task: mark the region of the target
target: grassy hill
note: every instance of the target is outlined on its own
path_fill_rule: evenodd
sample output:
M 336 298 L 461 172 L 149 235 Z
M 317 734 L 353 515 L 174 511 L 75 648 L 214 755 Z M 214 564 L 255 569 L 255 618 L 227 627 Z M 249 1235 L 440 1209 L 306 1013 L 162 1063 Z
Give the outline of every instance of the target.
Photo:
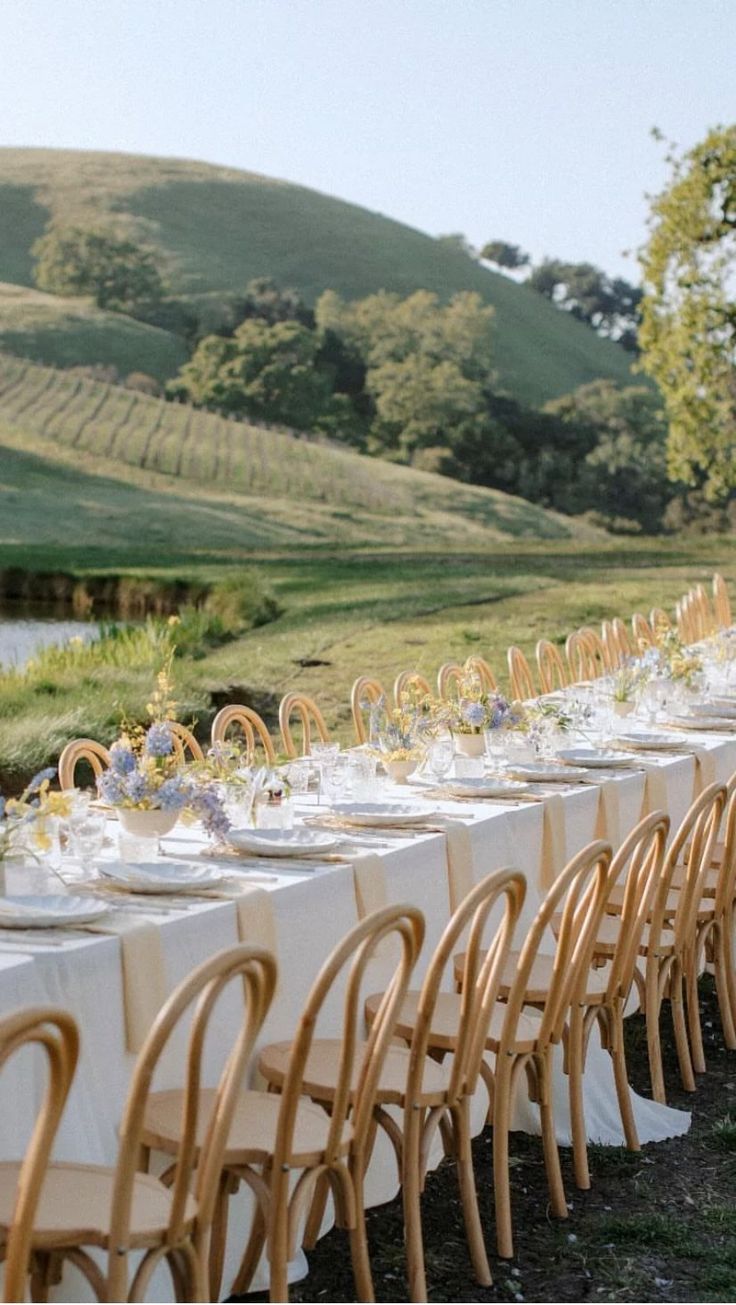
M 629 358 L 618 346 L 602 339 L 530 290 L 484 268 L 466 256 L 416 230 L 368 210 L 302 187 L 250 173 L 190 161 L 75 151 L 0 149 L 0 279 L 26 286 L 32 284 L 31 246 L 50 218 L 67 223 L 108 223 L 159 246 L 166 263 L 173 292 L 191 297 L 241 289 L 254 276 L 269 275 L 282 284 L 295 286 L 311 302 L 327 287 L 354 298 L 383 288 L 406 294 L 422 286 L 446 298 L 458 290 L 475 290 L 496 309 L 495 359 L 501 384 L 521 401 L 534 406 L 602 375 L 623 383 L 629 379 Z M 43 342 L 46 361 L 61 362 L 48 335 Z M 77 337 L 78 362 L 100 360 L 83 354 L 86 343 Z M 6 347 L 22 351 L 12 340 Z M 5 323 L 0 309 L 0 332 Z
M 190 557 L 226 558 L 257 550 L 334 544 L 433 547 L 483 547 L 507 538 L 598 538 L 598 533 L 512 496 L 401 467 L 276 431 L 234 421 L 0 354 L 0 549 L 7 560 L 9 549 L 76 549 L 83 558 L 92 549 L 116 564 Z

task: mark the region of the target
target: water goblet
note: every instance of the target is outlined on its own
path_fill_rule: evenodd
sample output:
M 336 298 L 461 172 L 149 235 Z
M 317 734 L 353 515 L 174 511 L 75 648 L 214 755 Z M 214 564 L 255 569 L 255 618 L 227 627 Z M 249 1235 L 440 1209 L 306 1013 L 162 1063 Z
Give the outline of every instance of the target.
M 426 767 L 432 777 L 439 781 L 448 775 L 453 765 L 454 757 L 454 745 L 451 735 L 440 735 L 430 741 L 426 754 Z
M 104 845 L 107 823 L 104 813 L 89 808 L 85 813 L 73 814 L 69 822 L 69 850 L 74 861 L 78 862 L 85 871 L 89 871 L 94 861 L 99 858 Z

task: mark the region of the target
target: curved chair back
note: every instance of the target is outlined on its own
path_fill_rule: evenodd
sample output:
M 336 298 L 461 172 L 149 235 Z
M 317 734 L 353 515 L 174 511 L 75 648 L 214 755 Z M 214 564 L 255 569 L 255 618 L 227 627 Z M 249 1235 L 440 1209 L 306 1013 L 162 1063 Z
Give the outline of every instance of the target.
M 650 612 L 649 617 L 649 622 L 652 632 L 655 633 L 660 631 L 665 632 L 672 628 L 672 622 L 668 613 L 662 607 L 653 607 Z
M 622 660 L 631 657 L 633 652 L 630 636 L 625 622 L 619 617 L 614 617 L 611 623 L 621 656 Z
M 715 912 L 718 917 L 732 921 L 736 899 L 736 776 L 732 776 L 727 787 L 723 849 L 716 886 L 715 901 Z M 727 945 L 731 945 L 730 937 Z
M 727 584 L 722 574 L 715 572 L 713 578 L 712 587 L 713 593 L 714 615 L 717 628 L 731 628 L 732 620 L 730 600 Z
M 75 788 L 75 775 L 77 766 L 83 762 L 90 766 L 96 779 L 100 777 L 105 769 L 110 766 L 110 754 L 107 748 L 91 739 L 83 738 L 69 742 L 63 749 L 59 759 L 58 768 L 59 783 L 62 790 Z
M 306 1065 L 321 1009 L 339 978 L 345 980 L 338 1076 L 330 1110 L 330 1125 L 325 1147 L 325 1164 L 339 1166 L 346 1121 L 350 1111 L 354 1153 L 363 1164 L 371 1131 L 377 1086 L 399 1013 L 424 936 L 424 917 L 417 907 L 396 904 L 374 912 L 359 922 L 333 951 L 323 965 L 307 997 L 291 1049 L 280 1097 L 280 1111 L 272 1164 L 272 1201 L 283 1199 L 278 1185 L 289 1185 L 289 1173 L 294 1161 L 294 1129 L 299 1098 L 303 1091 Z M 355 1056 L 362 1041 L 363 1019 L 362 993 L 369 963 L 384 939 L 398 940 L 398 959 L 383 992 L 376 1016 L 371 1025 L 358 1073 Z M 354 1092 L 353 1109 L 349 1110 Z
M 466 673 L 472 673 L 478 676 L 484 689 L 490 693 L 498 693 L 498 684 L 493 671 L 489 663 L 482 657 L 478 655 L 472 654 L 465 660 L 464 667 Z
M 674 919 L 667 926 L 673 929 L 676 949 L 680 952 L 694 940 L 698 909 L 703 895 L 726 805 L 727 791 L 725 785 L 711 784 L 694 800 L 671 841 L 652 911 L 652 928 L 650 936 L 664 927 L 667 919 L 667 895 L 676 867 L 683 861 L 685 870 Z
M 536 658 L 540 681 L 543 693 L 550 693 L 558 689 L 568 687 L 570 683 L 569 670 L 564 661 L 557 646 L 547 639 L 540 639 L 536 646 Z
M 559 916 L 552 974 L 549 985 L 537 1041 L 538 1051 L 561 1040 L 570 1005 L 584 993 L 599 925 L 606 904 L 612 851 L 609 844 L 596 840 L 578 853 L 558 876 L 546 895 L 528 932 L 520 953 L 513 982 L 508 992 L 507 1007 L 498 1054 L 505 1055 L 514 1042 L 518 1021 L 524 1005 L 533 963 L 555 917 Z
M 403 671 L 395 678 L 393 689 L 394 702 L 398 707 L 402 695 L 408 692 L 413 692 L 420 696 L 431 696 L 432 691 L 429 683 L 426 678 L 419 673 L 412 671 Z
M 438 695 L 441 699 L 445 700 L 451 697 L 457 697 L 465 674 L 463 667 L 459 663 L 447 662 L 440 667 L 437 677 L 437 683 Z
M 385 692 L 380 682 L 371 677 L 361 676 L 356 679 L 351 689 L 351 709 L 356 739 L 359 745 L 368 742 L 369 733 L 366 729 L 364 712 L 380 702 L 386 698 Z
M 519 701 L 525 701 L 537 697 L 538 691 L 534 683 L 530 666 L 523 652 L 517 646 L 509 646 L 507 653 L 507 661 L 509 673 L 512 699 Z
M 179 722 L 170 721 L 169 725 L 172 733 L 175 750 L 181 760 L 187 760 L 204 761 L 204 754 L 201 746 L 190 729 Z
M 256 711 L 246 705 L 235 704 L 222 707 L 213 720 L 211 737 L 213 745 L 225 742 L 228 732 L 232 728 L 237 728 L 245 739 L 247 765 L 253 765 L 259 744 L 263 749 L 268 765 L 274 765 L 276 760 L 276 752 L 266 724 Z
M 704 637 L 708 636 L 714 633 L 717 627 L 714 607 L 706 590 L 702 584 L 698 583 L 695 588 L 694 593 L 694 597 L 697 604 L 701 619 L 702 628 Z
M 607 661 L 606 650 L 600 634 L 591 626 L 580 627 L 579 633 L 585 641 L 596 668 L 596 677 L 605 674 L 610 668 Z
M 566 640 L 565 649 L 571 676 L 573 682 L 590 681 L 598 677 L 599 671 L 599 664 L 586 632 L 583 628 L 570 634 Z
M 31 1046 L 39 1047 L 45 1054 L 48 1072 L 46 1092 L 21 1166 L 5 1256 L 3 1300 L 8 1302 L 25 1300 L 35 1216 L 51 1150 L 77 1065 L 79 1046 L 77 1023 L 67 1011 L 40 1007 L 21 1010 L 0 1020 L 0 1069 L 20 1047 Z
M 644 649 L 651 647 L 656 646 L 656 640 L 652 629 L 648 621 L 642 614 L 637 612 L 632 615 L 631 621 L 634 649 L 637 654 Z
M 170 1247 L 179 1244 L 185 1237 L 189 1195 L 193 1192 L 197 1203 L 195 1249 L 206 1250 L 227 1140 L 247 1064 L 273 996 L 276 979 L 276 961 L 269 951 L 240 944 L 216 954 L 199 966 L 178 985 L 160 1012 L 135 1063 L 121 1125 L 110 1221 L 108 1278 L 111 1300 L 127 1300 L 127 1249 L 129 1245 L 132 1196 L 148 1095 L 155 1070 L 180 1021 L 193 1009 L 188 1033 L 182 1130 L 171 1189 L 172 1197 L 165 1241 Z M 242 1021 L 232 1029 L 232 1046 L 220 1079 L 203 1140 L 199 1145 L 203 1060 L 208 1023 L 224 991 L 237 981 L 243 990 L 245 1007 Z M 161 1251 L 160 1244 L 147 1252 L 150 1267 L 155 1267 Z
M 519 870 L 502 869 L 486 877 L 472 889 L 454 912 L 442 935 L 429 965 L 419 996 L 412 1043 L 412 1052 L 407 1087 L 407 1100 L 412 1103 L 420 1098 L 432 1020 L 443 978 L 465 930 L 469 927 L 469 941 L 463 957 L 459 1024 L 453 1038 L 453 1063 L 448 1092 L 448 1106 L 452 1107 L 464 1096 L 471 1096 L 476 1090 L 490 1022 L 498 996 L 501 979 L 526 894 L 526 879 Z M 485 937 L 491 916 L 493 920 L 493 935 L 489 944 Z
M 316 733 L 320 741 L 329 743 L 329 733 L 320 709 L 314 701 L 306 695 L 296 692 L 286 693 L 280 704 L 279 711 L 279 722 L 284 750 L 290 758 L 310 754 L 313 734 Z M 293 736 L 291 724 L 293 715 L 297 717 L 301 726 L 302 750 L 300 754 Z
M 620 668 L 624 658 L 620 648 L 618 638 L 612 622 L 605 619 L 602 623 L 602 641 L 604 652 L 606 669 L 610 671 L 614 671 Z
M 642 818 L 623 842 L 612 860 L 609 875 L 609 887 L 623 883 L 624 891 L 617 945 L 612 957 L 606 996 L 609 1003 L 618 998 L 626 999 L 634 979 L 634 973 L 644 928 L 649 918 L 655 896 L 661 879 L 670 825 L 669 817 L 663 812 L 654 812 Z

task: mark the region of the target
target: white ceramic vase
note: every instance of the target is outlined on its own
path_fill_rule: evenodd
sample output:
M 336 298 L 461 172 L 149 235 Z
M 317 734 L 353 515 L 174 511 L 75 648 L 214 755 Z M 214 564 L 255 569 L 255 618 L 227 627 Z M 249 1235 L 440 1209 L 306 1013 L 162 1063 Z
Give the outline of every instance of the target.
M 485 741 L 483 733 L 473 734 L 459 733 L 453 733 L 454 744 L 456 752 L 463 756 L 473 758 L 482 757 L 485 752 Z
M 384 766 L 387 773 L 392 780 L 397 783 L 405 783 L 410 775 L 415 771 L 417 765 L 417 761 L 413 759 L 402 760 L 398 759 L 396 760 L 384 760 Z
M 149 839 L 158 839 L 171 832 L 178 820 L 179 810 L 167 811 L 158 809 L 118 808 L 118 819 L 124 831 L 136 838 Z

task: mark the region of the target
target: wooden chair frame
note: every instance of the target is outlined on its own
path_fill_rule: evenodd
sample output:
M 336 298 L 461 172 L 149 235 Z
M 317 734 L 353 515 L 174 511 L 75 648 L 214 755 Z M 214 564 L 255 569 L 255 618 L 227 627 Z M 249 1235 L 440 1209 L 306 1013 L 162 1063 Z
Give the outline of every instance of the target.
M 310 755 L 312 735 L 315 730 L 321 742 L 329 742 L 329 732 L 322 713 L 314 700 L 306 695 L 296 692 L 289 692 L 282 698 L 279 708 L 279 723 L 284 750 L 290 759 L 303 755 Z M 291 720 L 295 714 L 299 719 L 302 732 L 302 754 L 299 753 L 292 733 Z
M 45 1054 L 48 1073 L 46 1091 L 20 1168 L 12 1219 L 1 1255 L 5 1263 L 3 1300 L 8 1302 L 25 1300 L 31 1254 L 35 1216 L 45 1177 L 51 1150 L 75 1073 L 79 1051 L 79 1036 L 76 1022 L 68 1012 L 39 1006 L 19 1011 L 0 1020 L 0 1069 L 22 1047 L 32 1045 L 41 1048 Z
M 564 689 L 570 685 L 570 674 L 558 647 L 548 639 L 541 639 L 537 642 L 535 654 L 543 694 L 551 693 L 558 689 Z
M 187 726 L 175 721 L 169 721 L 169 725 L 172 733 L 175 749 L 180 759 L 184 760 L 188 751 L 192 760 L 197 761 L 204 761 L 203 749 L 192 732 Z
M 602 623 L 601 636 L 604 652 L 607 671 L 615 671 L 621 667 L 623 659 L 618 640 L 612 621 L 604 620 Z
M 59 783 L 62 790 L 67 790 L 75 788 L 75 774 L 77 765 L 81 762 L 85 762 L 89 764 L 97 780 L 110 764 L 110 753 L 108 749 L 94 740 L 86 738 L 79 738 L 66 744 L 60 755 L 58 765 L 58 773 Z
M 510 680 L 512 699 L 519 701 L 525 701 L 536 698 L 539 692 L 534 683 L 530 665 L 522 650 L 512 644 L 507 651 L 507 661 Z
M 648 621 L 642 614 L 637 612 L 632 615 L 631 622 L 632 633 L 635 653 L 636 655 L 643 650 L 647 648 L 656 646 L 656 641 L 654 633 Z
M 419 695 L 431 697 L 432 693 L 431 687 L 427 679 L 418 672 L 407 670 L 399 673 L 394 682 L 393 691 L 394 703 L 398 706 L 404 693 L 413 690 Z
M 572 682 L 576 683 L 595 680 L 600 673 L 599 661 L 587 633 L 583 628 L 571 633 L 566 639 L 565 648 Z
M 732 618 L 730 598 L 727 584 L 722 574 L 716 572 L 713 576 L 712 587 L 715 622 L 718 628 L 726 629 L 731 627 L 733 623 Z
M 99 1300 L 122 1301 L 143 1299 L 154 1270 L 162 1260 L 168 1261 L 178 1299 L 197 1302 L 211 1299 L 207 1276 L 207 1254 L 224 1152 L 242 1076 L 275 989 L 276 962 L 268 951 L 240 945 L 219 953 L 195 969 L 172 993 L 156 1019 L 134 1067 L 119 1134 L 118 1158 L 114 1169 L 70 1164 L 49 1167 L 48 1173 L 62 1180 L 55 1197 L 64 1203 L 66 1222 L 74 1208 L 75 1188 L 82 1175 L 99 1174 L 109 1198 L 110 1222 L 93 1232 L 83 1224 L 78 1235 L 50 1230 L 48 1246 L 44 1246 L 37 1231 L 32 1256 L 35 1282 L 44 1290 L 58 1278 L 63 1260 L 75 1263 Z M 130 1230 L 138 1186 L 165 1189 L 161 1181 L 136 1172 L 142 1155 L 144 1117 L 154 1070 L 180 1019 L 195 1004 L 189 1031 L 182 1113 L 182 1144 L 170 1177 L 167 1226 L 154 1244 L 148 1232 L 140 1243 Z M 236 979 L 242 980 L 245 998 L 245 1014 L 222 1073 L 201 1146 L 197 1144 L 203 1054 L 208 1021 L 223 990 Z M 107 1250 L 107 1272 L 103 1272 L 83 1247 L 85 1242 Z M 130 1284 L 128 1253 L 140 1247 L 145 1251 Z M 105 1220 L 106 1201 L 101 1193 L 100 1219 Z
M 498 692 L 498 683 L 492 668 L 488 662 L 481 656 L 476 654 L 472 654 L 466 658 L 464 665 L 465 672 L 475 673 L 480 679 L 485 690 L 494 694 Z
M 351 692 L 351 710 L 356 740 L 360 746 L 369 741 L 365 725 L 364 712 L 366 706 L 372 706 L 386 700 L 386 695 L 382 685 L 374 678 L 367 676 L 360 676 L 354 682 Z
M 623 661 L 632 656 L 633 652 L 631 641 L 626 623 L 619 617 L 614 617 L 611 623 L 614 636 L 618 646 L 621 659 Z
M 276 752 L 268 729 L 261 716 L 253 709 L 243 704 L 234 704 L 223 707 L 213 719 L 211 737 L 213 746 L 226 741 L 228 731 L 234 726 L 240 729 L 245 739 L 246 758 L 249 765 L 253 765 L 257 752 L 258 744 L 262 746 L 268 765 L 273 766 L 276 762 Z

